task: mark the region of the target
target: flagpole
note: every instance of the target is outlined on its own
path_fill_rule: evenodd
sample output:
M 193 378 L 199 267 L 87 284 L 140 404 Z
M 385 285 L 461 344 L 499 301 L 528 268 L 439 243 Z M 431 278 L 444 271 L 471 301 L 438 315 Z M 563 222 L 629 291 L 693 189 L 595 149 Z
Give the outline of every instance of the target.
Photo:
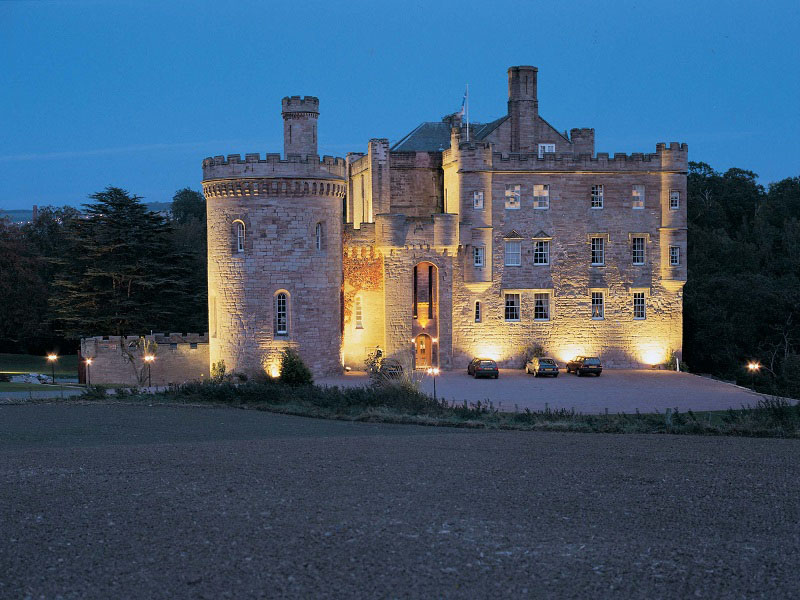
M 469 142 L 469 112 L 468 83 L 466 86 L 466 120 L 467 124 L 466 135 L 466 141 Z

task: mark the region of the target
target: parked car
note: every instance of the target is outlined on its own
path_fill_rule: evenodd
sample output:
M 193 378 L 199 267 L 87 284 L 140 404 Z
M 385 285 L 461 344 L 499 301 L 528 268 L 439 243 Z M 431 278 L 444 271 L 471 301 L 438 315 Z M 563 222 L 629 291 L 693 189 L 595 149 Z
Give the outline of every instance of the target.
M 587 357 L 579 356 L 568 362 L 566 366 L 567 373 L 573 372 L 580 376 L 586 374 L 593 374 L 599 377 L 602 371 L 601 360 L 597 357 Z
M 536 376 L 540 376 L 547 375 L 557 377 L 559 373 L 559 369 L 558 365 L 554 359 L 545 357 L 532 357 L 526 364 L 526 373 Z
M 476 378 L 481 377 L 492 377 L 496 379 L 499 377 L 499 370 L 495 361 L 490 359 L 474 358 L 469 364 L 467 370 L 468 374 Z

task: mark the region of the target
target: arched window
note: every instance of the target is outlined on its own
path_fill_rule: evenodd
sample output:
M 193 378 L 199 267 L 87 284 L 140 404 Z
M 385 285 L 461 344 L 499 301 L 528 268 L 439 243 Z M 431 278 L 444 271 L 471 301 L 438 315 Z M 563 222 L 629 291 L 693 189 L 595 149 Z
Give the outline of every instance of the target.
M 481 302 L 476 300 L 475 305 L 475 314 L 474 321 L 477 323 L 481 322 L 482 318 L 481 309 Z
M 288 318 L 289 314 L 288 295 L 286 292 L 280 292 L 275 295 L 274 306 L 274 331 L 275 335 L 285 336 L 288 335 Z
M 363 315 L 362 300 L 360 296 L 355 297 L 355 327 L 358 329 L 363 329 Z
M 236 247 L 236 251 L 240 253 L 244 252 L 245 246 L 245 226 L 243 222 L 236 220 L 235 223 Z
M 324 231 L 324 224 L 321 222 L 317 222 L 315 229 L 315 246 L 316 250 L 320 252 L 324 250 L 325 246 Z

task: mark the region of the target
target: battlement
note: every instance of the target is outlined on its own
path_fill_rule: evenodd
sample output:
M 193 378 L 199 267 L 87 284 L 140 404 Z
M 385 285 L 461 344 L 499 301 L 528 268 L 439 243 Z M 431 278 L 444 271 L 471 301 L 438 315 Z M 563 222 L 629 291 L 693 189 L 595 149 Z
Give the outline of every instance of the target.
M 82 338 L 82 343 L 115 344 L 119 344 L 123 342 L 129 343 L 138 343 L 140 337 L 144 337 L 147 341 L 154 341 L 158 344 L 191 343 L 208 343 L 209 339 L 208 333 L 173 333 L 154 333 L 141 336 L 132 335 L 128 336 L 97 336 Z
M 288 96 L 283 98 L 282 99 L 282 114 L 286 115 L 288 113 L 312 113 L 319 114 L 319 99 L 314 96 Z
M 266 154 L 263 159 L 259 153 L 245 154 L 244 160 L 240 154 L 231 154 L 226 157 L 221 155 L 204 159 L 202 163 L 203 173 L 203 180 L 220 179 L 243 177 L 279 178 L 289 177 L 312 178 L 330 178 L 345 179 L 346 161 L 342 158 L 325 155 L 321 158 L 317 155 L 308 155 L 304 157 L 299 155 L 291 154 L 285 159 L 281 159 L 281 155 L 276 153 Z

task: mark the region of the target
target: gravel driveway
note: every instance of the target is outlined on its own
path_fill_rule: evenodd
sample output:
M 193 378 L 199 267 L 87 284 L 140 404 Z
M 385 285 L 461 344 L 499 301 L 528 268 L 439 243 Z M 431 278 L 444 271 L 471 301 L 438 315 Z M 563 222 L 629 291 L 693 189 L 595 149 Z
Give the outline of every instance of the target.
M 789 598 L 800 589 L 800 503 L 800 441 L 766 439 L 470 431 L 315 420 L 234 409 L 61 404 L 0 406 L 0 598 L 362 598 L 389 597 L 720 598 Z
M 613 413 L 650 412 L 678 408 L 682 411 L 690 410 L 725 410 L 754 404 L 762 397 L 741 387 L 699 376 L 663 370 L 639 370 L 607 369 L 599 377 L 591 376 L 581 377 L 566 374 L 563 369 L 557 378 L 534 377 L 521 370 L 502 369 L 499 379 L 474 379 L 467 375 L 465 370 L 443 372 L 437 377 L 437 396 L 459 402 L 466 400 L 470 402 L 489 400 L 505 411 L 528 408 L 532 410 L 571 408 L 587 414 L 599 414 L 607 409 Z M 349 373 L 343 376 L 318 379 L 318 383 L 325 385 L 366 385 L 369 379 L 362 373 Z M 433 394 L 433 379 L 426 375 L 422 382 L 422 389 Z

